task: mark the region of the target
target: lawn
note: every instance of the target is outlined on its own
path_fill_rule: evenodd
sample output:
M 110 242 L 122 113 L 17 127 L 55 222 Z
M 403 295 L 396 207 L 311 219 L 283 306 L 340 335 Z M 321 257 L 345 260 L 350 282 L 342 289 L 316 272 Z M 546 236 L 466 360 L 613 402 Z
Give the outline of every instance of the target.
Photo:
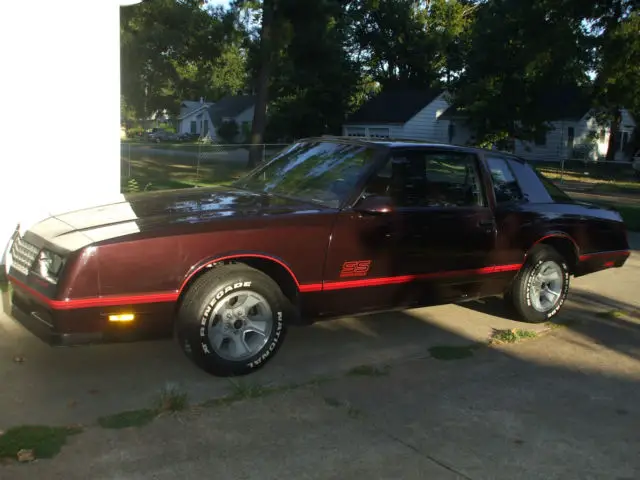
M 566 161 L 563 172 L 559 163 L 555 162 L 532 162 L 533 166 L 548 178 L 556 181 L 562 179 L 563 182 L 578 182 L 591 188 L 594 193 L 613 193 L 617 192 L 624 193 L 640 193 L 640 180 L 630 163 L 585 162 L 579 161 Z
M 142 191 L 187 188 L 199 186 L 210 186 L 226 184 L 233 181 L 248 171 L 244 165 L 236 163 L 222 164 L 199 164 L 195 162 L 185 162 L 178 159 L 161 159 L 143 156 L 131 160 L 123 159 L 122 164 L 121 187 L 123 191 L 132 191 L 137 190 Z
M 614 207 L 622 216 L 629 231 L 640 232 L 640 203 L 638 206 L 626 205 L 622 205 L 614 202 L 602 201 L 600 202 L 592 202 L 595 203 L 599 203 L 603 205 Z
M 620 213 L 624 219 L 627 226 L 628 230 L 636 232 L 640 232 L 640 206 L 635 207 L 633 206 L 619 206 L 613 205 Z

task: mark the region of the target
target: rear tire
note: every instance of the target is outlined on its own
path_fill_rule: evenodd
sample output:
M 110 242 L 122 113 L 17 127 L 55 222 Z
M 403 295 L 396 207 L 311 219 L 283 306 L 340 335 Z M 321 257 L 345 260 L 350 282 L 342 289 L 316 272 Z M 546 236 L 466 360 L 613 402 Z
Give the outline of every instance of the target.
M 554 249 L 548 246 L 539 246 L 531 253 L 526 263 L 516 277 L 512 286 L 511 291 L 505 294 L 505 300 L 509 299 L 522 320 L 531 323 L 542 323 L 547 321 L 558 314 L 566 299 L 570 284 L 570 271 L 566 260 Z
M 176 338 L 183 351 L 198 367 L 215 376 L 241 376 L 260 369 L 273 358 L 281 346 L 286 335 L 286 324 L 293 307 L 276 283 L 268 276 L 260 271 L 243 264 L 232 264 L 216 267 L 199 277 L 188 290 L 180 306 L 176 323 Z

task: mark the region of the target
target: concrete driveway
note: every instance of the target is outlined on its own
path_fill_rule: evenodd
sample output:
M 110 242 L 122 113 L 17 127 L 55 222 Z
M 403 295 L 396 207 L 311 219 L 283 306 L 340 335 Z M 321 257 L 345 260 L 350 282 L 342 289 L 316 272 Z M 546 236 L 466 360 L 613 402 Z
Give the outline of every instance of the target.
M 578 322 L 516 345 L 476 349 L 471 357 L 447 362 L 431 357 L 428 348 L 464 345 L 488 339 L 493 329 L 517 328 L 540 330 L 546 327 L 513 322 L 494 302 L 417 309 L 399 313 L 338 320 L 292 331 L 279 355 L 265 369 L 240 381 L 244 392 L 251 385 L 290 386 L 329 377 L 329 381 L 159 419 L 145 428 L 114 431 L 93 427 L 73 439 L 57 458 L 24 466 L 0 467 L 0 478 L 22 478 L 43 474 L 50 478 L 169 478 L 209 474 L 226 478 L 420 478 L 590 478 L 623 479 L 640 478 L 640 409 L 637 404 L 640 382 L 640 235 L 632 235 L 634 252 L 625 267 L 574 280 L 570 299 L 560 319 Z M 20 424 L 91 424 L 101 415 L 149 406 L 167 382 L 178 384 L 193 404 L 238 392 L 239 385 L 206 375 L 193 367 L 170 341 L 51 350 L 6 318 L 0 320 L 0 430 Z M 626 316 L 594 317 L 593 312 L 626 311 Z M 363 365 L 386 366 L 390 369 L 356 368 Z

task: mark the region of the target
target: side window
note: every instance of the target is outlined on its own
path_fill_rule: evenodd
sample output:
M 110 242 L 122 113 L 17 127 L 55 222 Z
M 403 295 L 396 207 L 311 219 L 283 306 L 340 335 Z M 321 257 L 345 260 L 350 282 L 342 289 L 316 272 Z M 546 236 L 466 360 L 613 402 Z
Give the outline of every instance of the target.
M 524 197 L 522 192 L 506 160 L 502 158 L 493 156 L 487 156 L 486 161 L 491 174 L 496 200 L 498 204 L 505 203 L 509 203 L 522 201 Z
M 365 190 L 365 194 L 389 195 L 398 207 L 459 207 L 478 206 L 483 204 L 481 195 L 480 184 L 474 155 L 462 152 L 422 151 L 415 150 L 393 153 L 390 160 L 370 181 Z

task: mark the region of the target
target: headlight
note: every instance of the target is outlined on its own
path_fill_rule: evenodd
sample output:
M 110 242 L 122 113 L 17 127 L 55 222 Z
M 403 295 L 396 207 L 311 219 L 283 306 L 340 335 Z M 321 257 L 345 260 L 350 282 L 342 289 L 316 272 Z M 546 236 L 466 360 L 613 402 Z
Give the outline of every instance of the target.
M 39 255 L 34 270 L 39 276 L 53 284 L 57 283 L 59 274 L 64 264 L 64 260 L 61 256 L 47 250 L 42 250 Z

